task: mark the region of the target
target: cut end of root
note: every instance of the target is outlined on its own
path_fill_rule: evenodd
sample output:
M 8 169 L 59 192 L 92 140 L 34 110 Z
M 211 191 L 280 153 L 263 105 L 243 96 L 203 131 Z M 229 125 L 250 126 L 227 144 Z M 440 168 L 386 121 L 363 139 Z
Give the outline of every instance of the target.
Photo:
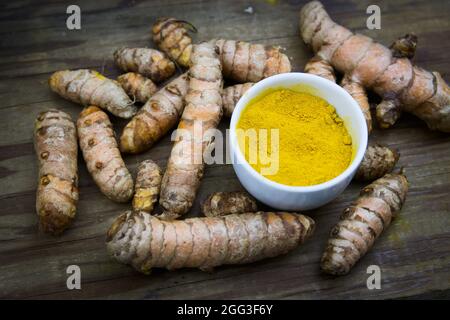
M 42 232 L 56 236 L 61 234 L 71 223 L 73 219 L 73 216 L 62 214 L 53 205 L 49 205 L 46 209 L 41 210 L 39 221 L 39 227 Z

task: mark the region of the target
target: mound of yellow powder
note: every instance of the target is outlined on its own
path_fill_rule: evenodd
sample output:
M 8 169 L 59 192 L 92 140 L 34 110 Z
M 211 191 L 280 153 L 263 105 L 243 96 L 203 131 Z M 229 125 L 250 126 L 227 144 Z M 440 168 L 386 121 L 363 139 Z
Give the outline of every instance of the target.
M 268 168 L 268 164 L 261 160 L 260 154 L 261 148 L 259 143 L 262 136 L 259 129 L 268 129 L 268 147 L 267 154 L 273 158 L 278 158 L 278 170 L 273 174 L 262 174 L 267 178 L 282 184 L 293 186 L 308 186 L 322 183 L 332 179 L 342 173 L 349 165 L 352 159 L 352 141 L 342 120 L 337 114 L 334 107 L 321 98 L 308 94 L 283 89 L 270 92 L 251 102 L 243 111 L 237 125 L 237 129 L 256 129 L 258 144 L 252 143 L 250 138 L 241 139 L 239 143 L 246 159 L 255 170 L 261 173 L 263 168 Z M 278 147 L 271 148 L 271 140 L 270 129 L 279 129 Z M 256 163 L 251 163 L 250 159 L 257 159 Z

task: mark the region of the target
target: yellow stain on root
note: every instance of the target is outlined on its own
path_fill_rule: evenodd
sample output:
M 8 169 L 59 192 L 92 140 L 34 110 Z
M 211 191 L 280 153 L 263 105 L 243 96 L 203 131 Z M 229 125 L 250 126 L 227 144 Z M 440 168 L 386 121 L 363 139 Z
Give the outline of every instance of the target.
M 264 176 L 272 181 L 291 186 L 309 186 L 319 184 L 331 180 L 343 172 L 350 165 L 352 158 L 352 140 L 342 120 L 337 114 L 335 108 L 324 100 L 311 94 L 298 92 L 286 89 L 280 89 L 267 92 L 260 97 L 251 101 L 242 112 L 236 128 L 245 130 L 254 129 L 268 129 L 279 129 L 279 144 L 277 150 L 271 150 L 271 143 L 269 134 L 267 151 L 269 155 L 272 151 L 279 151 L 279 162 L 278 171 L 274 174 Z M 268 165 L 261 163 L 259 153 L 259 142 L 254 146 L 248 138 L 239 141 L 240 147 L 246 159 L 255 170 L 259 172 Z M 249 161 L 252 157 L 251 152 L 257 152 L 257 161 Z

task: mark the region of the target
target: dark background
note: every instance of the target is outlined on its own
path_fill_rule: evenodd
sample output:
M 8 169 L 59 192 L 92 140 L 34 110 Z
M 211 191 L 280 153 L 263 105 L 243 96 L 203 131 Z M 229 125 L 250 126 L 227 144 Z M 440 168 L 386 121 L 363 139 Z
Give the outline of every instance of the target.
M 192 22 L 199 29 L 194 41 L 223 38 L 279 45 L 284 47 L 293 64 L 293 71 L 301 71 L 311 54 L 300 38 L 298 28 L 298 12 L 305 1 L 200 1 L 192 0 L 130 1 L 2 1 L 0 11 L 0 298 L 136 298 L 162 299 L 221 298 L 376 298 L 421 297 L 449 298 L 450 290 L 450 134 L 429 131 L 422 121 L 405 114 L 394 128 L 385 131 L 375 130 L 369 139 L 399 149 L 401 156 L 399 165 L 405 168 L 411 186 L 405 206 L 399 216 L 348 276 L 338 278 L 322 275 L 319 270 L 319 262 L 329 231 L 343 209 L 357 196 L 362 184 L 352 183 L 343 194 L 330 204 L 308 213 L 317 223 L 316 232 L 309 241 L 288 255 L 248 265 L 220 267 L 212 274 L 186 269 L 173 272 L 155 270 L 151 276 L 140 275 L 128 267 L 114 262 L 107 256 L 104 243 L 106 231 L 113 218 L 130 206 L 113 203 L 102 195 L 87 172 L 84 162 L 79 157 L 80 195 L 77 217 L 73 225 L 59 238 L 38 233 L 35 199 L 37 164 L 33 148 L 33 127 L 36 114 L 50 108 L 62 109 L 76 119 L 81 107 L 58 97 L 49 90 L 47 83 L 50 73 L 60 69 L 93 68 L 112 78 L 121 73 L 112 64 L 112 52 L 120 46 L 153 46 L 150 37 L 150 26 L 159 16 L 172 16 Z M 334 20 L 356 31 L 370 36 L 386 45 L 408 32 L 414 31 L 420 37 L 415 62 L 426 69 L 439 71 L 448 82 L 450 78 L 450 63 L 448 59 L 450 32 L 450 1 L 325 1 L 326 8 Z M 242 189 L 230 165 L 212 165 L 207 168 L 197 199 L 202 201 L 210 192 Z M 166 137 L 148 152 L 137 156 L 126 156 L 125 161 L 133 173 L 140 161 L 150 158 L 165 166 L 171 147 L 170 138 Z M 66 267 L 72 264 L 80 265 L 82 274 L 82 290 L 66 290 Z M 71 31 L 66 28 L 66 9 L 69 4 L 78 4 L 81 8 L 81 31 Z M 375 3 L 381 7 L 381 30 L 366 30 L 366 7 Z M 366 289 L 367 267 L 373 264 L 380 265 L 382 272 L 382 290 Z M 111 117 L 118 133 L 126 122 Z M 225 129 L 230 121 L 224 118 L 220 128 Z M 190 214 L 198 215 L 198 201 Z M 254 9 L 253 15 L 243 11 L 250 6 Z

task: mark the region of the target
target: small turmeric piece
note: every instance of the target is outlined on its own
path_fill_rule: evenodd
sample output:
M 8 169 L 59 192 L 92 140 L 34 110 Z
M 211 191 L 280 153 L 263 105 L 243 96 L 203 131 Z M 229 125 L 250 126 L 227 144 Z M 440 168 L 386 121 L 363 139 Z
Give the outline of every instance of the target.
M 291 65 L 288 57 L 281 52 L 279 48 L 272 46 L 266 46 L 259 44 L 251 44 L 247 42 L 230 40 L 225 40 L 221 39 L 216 41 L 216 45 L 219 49 L 219 53 L 223 71 L 224 78 L 232 79 L 240 83 L 251 82 L 256 82 L 273 75 L 283 73 L 287 73 L 291 71 Z
M 156 142 L 173 127 L 177 124 L 184 109 L 184 98 L 187 92 L 189 80 L 187 74 L 183 74 L 170 82 L 154 94 L 144 105 L 139 111 L 125 127 L 120 138 L 120 150 L 125 153 L 139 153 L 149 149 Z
M 288 57 L 281 52 L 279 48 L 272 46 L 266 46 L 259 44 L 251 44 L 247 42 L 230 40 L 218 39 L 220 40 L 213 40 L 218 48 L 224 77 L 241 83 L 250 82 L 255 82 L 276 74 L 283 73 L 291 71 L 291 65 Z M 192 40 L 188 33 L 188 25 L 193 31 L 197 30 L 188 22 L 171 18 L 160 18 L 154 25 L 152 29 L 153 40 L 158 46 L 162 50 L 184 67 L 190 66 L 190 57 L 192 53 Z
M 164 81 L 174 74 L 175 70 L 175 66 L 173 62 L 166 57 L 165 54 L 157 50 L 148 48 L 120 48 L 114 52 L 114 61 L 119 68 L 126 72 L 130 71 L 132 72 L 136 72 L 156 82 Z
M 141 162 L 138 168 L 135 187 L 135 192 L 132 203 L 133 209 L 137 211 L 143 211 L 148 213 L 152 213 L 153 209 L 159 195 L 162 176 L 162 172 L 160 168 L 156 163 L 151 160 L 146 160 Z
M 230 86 L 224 89 L 222 94 L 223 108 L 224 116 L 228 117 L 232 117 L 231 116 L 237 103 L 247 90 L 248 90 L 255 84 L 251 82 L 246 82 L 248 83 L 233 85 L 235 86 Z
M 104 194 L 110 199 L 117 202 L 126 202 L 131 199 L 133 192 L 133 180 L 121 156 L 115 137 L 112 125 L 106 113 L 93 105 L 84 109 L 80 114 L 77 124 L 79 142 L 87 168 L 100 190 Z
M 191 53 L 192 51 L 192 40 L 188 32 L 188 28 L 195 32 L 196 32 L 196 28 L 191 24 L 189 22 L 172 18 L 159 18 L 152 27 L 152 38 L 156 45 L 172 59 L 182 66 L 185 67 L 189 67 Z
M 321 260 L 321 267 L 324 272 L 335 275 L 346 275 L 355 264 L 373 245 L 375 241 L 386 228 L 390 225 L 391 221 L 400 210 L 405 200 L 408 189 L 408 183 L 406 177 L 401 174 L 388 174 L 363 188 L 357 201 L 343 211 L 341 219 L 331 231 L 327 246 Z
M 137 101 L 143 103 L 147 102 L 155 92 L 157 92 L 158 88 L 153 82 L 153 81 L 137 73 L 129 72 L 118 77 L 117 80 L 122 87 L 128 95 L 132 97 Z
M 400 116 L 403 110 L 409 112 L 426 122 L 429 128 L 446 132 L 450 132 L 450 91 L 448 85 L 439 73 L 425 70 L 414 65 L 409 58 L 414 55 L 417 39 L 413 36 L 406 36 L 396 42 L 389 48 L 362 34 L 355 34 L 348 29 L 334 22 L 319 1 L 311 1 L 301 8 L 299 24 L 301 34 L 305 43 L 310 46 L 317 56 L 344 75 L 344 88 L 351 88 L 350 93 L 359 103 L 368 121 L 366 89 L 373 91 L 383 99 L 376 109 L 376 117 L 381 128 L 387 128 L 393 125 Z
M 177 128 L 185 130 L 178 130 L 163 179 L 159 203 L 164 211 L 160 217 L 166 219 L 174 219 L 188 212 L 192 205 L 202 178 L 204 169 L 203 151 L 212 146 L 214 142 L 210 139 L 206 139 L 205 133 L 217 127 L 222 115 L 222 100 L 221 96 L 223 85 L 220 60 L 215 45 L 205 42 L 194 46 L 191 58 L 193 63 L 189 70 L 189 90 L 185 97 L 186 105 Z M 197 128 L 202 130 L 194 130 Z
M 257 205 L 255 200 L 248 193 L 241 191 L 236 191 L 234 192 L 215 192 L 210 195 L 202 204 L 201 209 L 204 216 L 211 217 L 223 216 L 231 214 L 237 214 L 247 212 L 257 212 Z
M 51 89 L 62 97 L 76 103 L 86 106 L 91 105 L 95 105 L 110 112 L 115 116 L 127 119 L 132 117 L 136 113 L 137 109 L 126 93 L 116 81 L 109 79 L 97 72 L 92 70 L 82 69 L 72 71 L 68 70 L 58 71 L 52 74 L 49 80 L 49 85 Z
M 61 111 L 52 109 L 45 112 L 40 113 L 35 122 L 34 139 L 35 149 L 39 163 L 39 180 L 36 197 L 36 210 L 39 217 L 40 228 L 45 232 L 53 234 L 59 234 L 65 230 L 74 218 L 76 213 L 76 206 L 78 199 L 78 192 L 77 155 L 78 149 L 75 124 L 69 115 Z
M 228 264 L 244 264 L 284 254 L 294 249 L 310 237 L 314 229 L 314 221 L 310 218 L 301 214 L 282 212 L 276 213 L 268 212 L 248 213 L 229 215 L 221 217 L 209 217 L 193 218 L 182 220 L 164 221 L 142 212 L 134 212 L 128 211 L 119 216 L 113 223 L 108 232 L 106 243 L 109 254 L 119 262 L 132 265 L 139 272 L 149 274 L 152 268 L 164 268 L 171 270 L 182 268 L 198 268 L 205 271 L 210 271 L 215 267 Z
M 363 159 L 356 173 L 354 179 L 362 181 L 372 181 L 376 179 L 380 178 L 393 170 L 399 158 L 398 152 L 387 147 L 378 145 L 374 146 L 369 146 L 366 151 Z

